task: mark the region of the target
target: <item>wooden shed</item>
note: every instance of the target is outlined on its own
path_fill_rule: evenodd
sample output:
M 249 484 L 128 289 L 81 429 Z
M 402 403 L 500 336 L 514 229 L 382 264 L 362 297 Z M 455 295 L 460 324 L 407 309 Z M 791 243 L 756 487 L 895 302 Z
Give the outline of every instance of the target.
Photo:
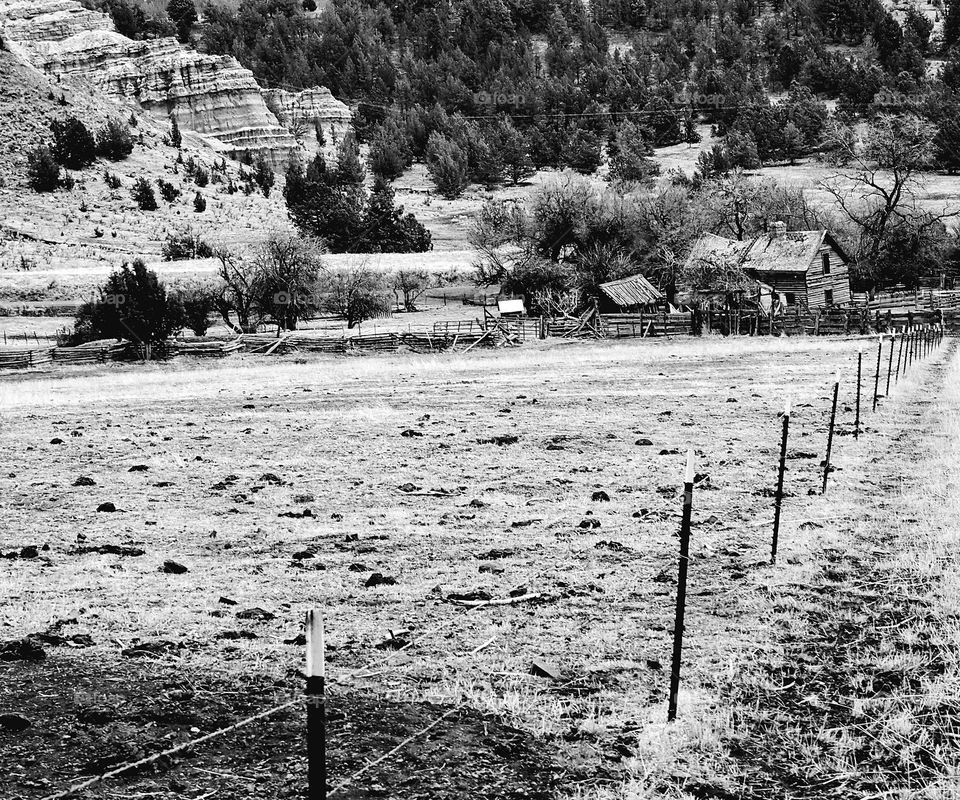
M 746 241 L 735 241 L 708 233 L 695 243 L 689 258 L 712 262 L 718 259 L 738 266 L 744 273 L 771 288 L 781 299 L 784 305 L 811 308 L 848 305 L 851 301 L 849 258 L 831 234 L 827 230 L 809 231 L 787 231 L 784 222 L 773 223 L 768 232 Z
M 601 312 L 625 312 L 656 311 L 664 304 L 664 295 L 641 274 L 600 284 L 598 287 L 601 293 L 600 304 Z

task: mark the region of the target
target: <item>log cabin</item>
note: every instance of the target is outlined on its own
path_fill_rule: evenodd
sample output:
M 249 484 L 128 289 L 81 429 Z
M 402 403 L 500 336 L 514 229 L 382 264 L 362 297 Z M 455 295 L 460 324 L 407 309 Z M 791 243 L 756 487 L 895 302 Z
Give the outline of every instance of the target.
M 749 240 L 738 241 L 710 234 L 704 235 L 695 243 L 687 262 L 738 268 L 746 275 L 773 289 L 784 305 L 811 308 L 848 305 L 851 301 L 849 258 L 834 237 L 827 230 L 807 231 L 787 231 L 785 222 L 776 222 L 771 225 L 769 231 Z

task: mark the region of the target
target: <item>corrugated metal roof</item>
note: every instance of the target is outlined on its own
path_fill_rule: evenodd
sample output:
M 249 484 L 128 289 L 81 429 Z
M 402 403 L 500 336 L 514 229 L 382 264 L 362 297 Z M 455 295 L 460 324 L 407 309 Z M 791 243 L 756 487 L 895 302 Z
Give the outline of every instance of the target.
M 619 306 L 624 307 L 639 305 L 645 305 L 659 302 L 663 297 L 662 293 L 658 290 L 641 274 L 601 284 L 597 287 L 608 297 Z

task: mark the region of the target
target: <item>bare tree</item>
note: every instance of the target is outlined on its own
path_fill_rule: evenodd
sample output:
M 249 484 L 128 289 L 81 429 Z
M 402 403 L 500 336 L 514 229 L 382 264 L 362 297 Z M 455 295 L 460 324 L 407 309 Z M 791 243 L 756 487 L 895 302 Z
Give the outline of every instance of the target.
M 238 333 L 246 333 L 255 332 L 263 317 L 260 306 L 263 290 L 262 274 L 257 264 L 244 252 L 224 246 L 217 246 L 214 250 L 214 255 L 220 262 L 218 274 L 222 282 L 221 290 L 216 300 L 216 307 L 227 326 Z M 231 318 L 231 313 L 236 314 L 237 321 L 236 325 Z
M 393 306 L 394 296 L 390 290 L 386 275 L 370 267 L 365 260 L 352 266 L 329 269 L 322 275 L 320 283 L 321 299 L 321 308 L 343 318 L 347 321 L 348 328 L 352 328 L 365 320 L 388 314 Z
M 321 240 L 285 232 L 274 232 L 269 235 L 266 241 L 256 247 L 252 255 L 252 262 L 259 275 L 259 306 L 264 315 L 270 315 L 278 326 L 278 330 L 295 330 L 299 321 L 305 319 L 319 307 L 317 291 L 321 275 L 326 269 L 322 257 L 325 250 Z
M 944 220 L 958 212 L 929 213 L 919 210 L 916 192 L 923 186 L 923 173 L 933 165 L 935 127 L 927 121 L 911 116 L 881 116 L 860 139 L 850 127 L 835 123 L 829 129 L 826 140 L 829 152 L 838 169 L 831 177 L 821 182 L 821 186 L 832 195 L 839 209 L 856 229 L 856 260 L 861 272 L 877 284 L 886 240 L 894 228 L 901 224 L 908 224 L 922 233 L 939 228 Z
M 434 281 L 430 272 L 423 268 L 417 269 L 402 268 L 394 274 L 393 289 L 401 297 L 404 309 L 409 312 L 416 311 L 416 300 L 429 289 Z

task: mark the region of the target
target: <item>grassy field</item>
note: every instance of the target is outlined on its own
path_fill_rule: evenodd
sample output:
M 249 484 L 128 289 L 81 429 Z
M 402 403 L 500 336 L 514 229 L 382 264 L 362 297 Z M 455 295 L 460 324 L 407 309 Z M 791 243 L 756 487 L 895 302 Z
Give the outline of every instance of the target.
M 1 552 L 39 551 L 0 561 L 0 622 L 5 640 L 44 633 L 45 661 L 0 661 L 0 712 L 22 714 L 33 723 L 18 735 L 0 732 L 0 764 L 10 798 L 39 798 L 83 776 L 201 735 L 289 697 L 301 688 L 303 611 L 318 607 L 326 617 L 332 697 L 330 763 L 334 783 L 454 707 L 430 734 L 334 795 L 346 797 L 859 797 L 932 786 L 949 797 L 956 673 L 954 515 L 960 399 L 953 345 L 914 369 L 852 438 L 854 340 L 706 339 L 614 343 L 557 342 L 461 356 L 264 360 L 72 369 L 2 378 Z M 302 711 L 291 709 L 173 760 L 91 789 L 86 797 L 296 797 L 303 787 Z M 680 720 L 665 725 L 683 452 L 696 448 L 697 485 Z M 781 408 L 787 396 L 794 404 L 780 564 L 767 565 Z M 827 498 L 818 494 L 832 373 L 844 372 L 834 483 Z M 554 679 L 530 673 L 540 659 L 558 672 Z M 511 601 L 469 608 L 469 600 Z

